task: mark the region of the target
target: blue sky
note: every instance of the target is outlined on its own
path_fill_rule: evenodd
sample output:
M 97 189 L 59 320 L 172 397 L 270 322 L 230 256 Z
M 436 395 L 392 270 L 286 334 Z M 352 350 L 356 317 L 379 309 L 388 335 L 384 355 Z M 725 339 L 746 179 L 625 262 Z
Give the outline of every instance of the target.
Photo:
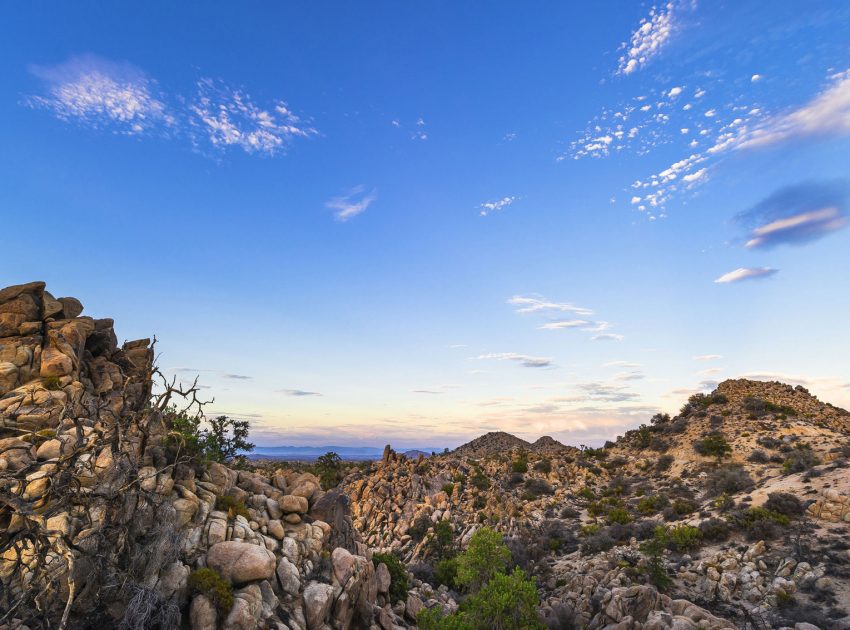
M 4 9 L 0 42 L 3 58 L 0 212 L 6 229 L 0 279 L 5 284 L 41 279 L 57 294 L 80 297 L 90 315 L 115 317 L 119 336 L 129 339 L 156 334 L 162 371 L 185 381 L 198 375 L 216 410 L 252 419 L 255 441 L 262 444 L 376 444 L 454 446 L 487 430 L 502 429 L 533 439 L 546 433 L 571 443 L 599 444 L 722 379 L 745 375 L 803 383 L 823 399 L 850 406 L 847 327 L 850 230 L 846 230 L 850 176 L 850 7 L 841 2 L 723 2 L 643 3 L 323 2 L 301 3 L 147 3 L 143 11 L 94 3 L 32 3 Z

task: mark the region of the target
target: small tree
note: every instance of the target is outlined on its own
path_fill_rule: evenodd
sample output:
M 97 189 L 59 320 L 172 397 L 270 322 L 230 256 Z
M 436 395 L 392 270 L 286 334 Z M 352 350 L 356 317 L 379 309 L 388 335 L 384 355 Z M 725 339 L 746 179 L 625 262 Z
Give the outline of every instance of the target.
M 221 462 L 228 462 L 236 458 L 240 451 L 253 451 L 254 445 L 247 441 L 249 433 L 249 422 L 245 420 L 239 420 L 225 416 L 219 416 L 208 420 L 211 429 L 205 433 L 205 449 L 209 458 L 214 461 Z
M 474 533 L 471 538 L 467 550 L 458 557 L 457 581 L 474 593 L 478 592 L 496 573 L 504 572 L 511 560 L 511 554 L 501 534 L 485 526 Z
M 323 489 L 327 490 L 336 486 L 340 481 L 342 469 L 342 461 L 339 455 L 334 452 L 328 452 L 318 458 L 315 467 Z

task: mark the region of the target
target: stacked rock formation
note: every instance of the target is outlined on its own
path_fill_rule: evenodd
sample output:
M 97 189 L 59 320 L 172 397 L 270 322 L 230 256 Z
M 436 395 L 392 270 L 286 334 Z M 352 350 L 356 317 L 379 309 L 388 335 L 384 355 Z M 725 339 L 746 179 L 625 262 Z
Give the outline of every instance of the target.
M 348 498 L 337 492 L 324 493 L 316 476 L 279 469 L 267 475 L 179 458 L 174 456 L 168 406 L 180 392 L 153 393 L 153 347 L 148 339 L 118 345 L 112 320 L 85 317 L 81 303 L 73 298 L 54 298 L 40 281 L 0 290 L 0 628 L 175 628 L 188 623 L 195 630 L 273 628 L 297 630 L 362 627 L 406 627 L 407 622 L 391 607 L 387 566 L 374 563 L 352 526 Z M 201 569 L 211 569 L 233 602 L 223 606 L 214 593 L 189 578 Z

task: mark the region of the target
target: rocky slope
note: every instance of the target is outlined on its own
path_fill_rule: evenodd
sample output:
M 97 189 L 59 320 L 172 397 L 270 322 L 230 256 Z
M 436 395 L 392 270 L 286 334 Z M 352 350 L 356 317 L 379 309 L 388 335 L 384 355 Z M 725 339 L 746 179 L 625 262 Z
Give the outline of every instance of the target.
M 183 457 L 170 420 L 173 404 L 190 406 L 195 390 L 154 384 L 153 349 L 149 339 L 118 344 L 112 320 L 87 318 L 78 299 L 55 298 L 38 282 L 0 290 L 0 628 L 178 628 L 208 629 L 406 627 L 421 603 L 416 589 L 399 608 L 389 603 L 390 577 L 386 565 L 374 562 L 352 526 L 348 498 L 338 492 L 323 493 L 315 476 L 278 469 L 267 476 L 214 463 L 205 465 Z M 432 606 L 444 603 L 426 588 L 423 596 Z
M 299 630 L 358 628 L 413 628 L 422 608 L 457 609 L 464 597 L 436 563 L 441 554 L 462 552 L 475 532 L 486 526 L 504 534 L 514 564 L 536 578 L 541 617 L 549 628 L 661 629 L 666 628 L 850 628 L 850 474 L 850 415 L 796 386 L 743 380 L 725 381 L 711 394 L 692 397 L 675 417 L 658 416 L 600 449 L 577 449 L 544 436 L 532 444 L 505 433 L 489 433 L 450 453 L 406 458 L 387 447 L 380 462 L 352 468 L 337 488 L 325 491 L 313 474 L 263 465 L 249 471 L 190 457 L 178 423 L 181 409 L 196 409 L 196 389 L 162 381 L 153 365 L 153 348 L 148 339 L 118 344 L 112 320 L 87 318 L 78 299 L 53 297 L 40 282 L 0 290 L 0 628 L 273 628 Z
M 533 444 L 503 433 L 486 434 L 451 453 L 413 462 L 388 450 L 382 462 L 347 477 L 342 486 L 353 499 L 353 524 L 370 546 L 391 550 L 405 560 L 418 576 L 435 581 L 428 571 L 436 523 L 448 522 L 461 549 L 477 528 L 487 525 L 505 534 L 518 562 L 538 578 L 544 602 L 542 612 L 552 627 L 624 628 L 757 627 L 850 627 L 850 561 L 847 536 L 850 525 L 850 478 L 846 460 L 850 455 L 846 411 L 821 402 L 801 387 L 745 380 L 724 381 L 711 395 L 693 397 L 676 417 L 661 416 L 600 449 L 574 450 L 545 437 Z M 684 536 L 692 527 L 698 540 L 679 549 L 670 541 L 663 553 L 663 567 L 672 580 L 663 595 L 650 583 L 645 545 L 660 524 L 673 536 Z

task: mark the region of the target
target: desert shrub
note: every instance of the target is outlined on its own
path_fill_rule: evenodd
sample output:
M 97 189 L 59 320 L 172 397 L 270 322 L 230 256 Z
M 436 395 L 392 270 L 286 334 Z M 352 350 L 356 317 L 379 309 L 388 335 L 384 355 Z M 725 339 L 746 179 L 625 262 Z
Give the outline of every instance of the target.
M 696 509 L 696 504 L 691 500 L 687 498 L 675 498 L 670 507 L 676 516 L 684 516 L 693 513 Z
M 662 438 L 657 436 L 653 436 L 648 447 L 652 450 L 661 453 L 663 453 L 669 449 L 670 443 L 666 440 Z
M 611 549 L 615 544 L 615 540 L 611 537 L 607 531 L 599 530 L 595 532 L 585 535 L 580 546 L 582 554 L 594 554 Z
M 526 490 L 526 495 L 532 499 L 534 499 L 542 495 L 550 495 L 554 494 L 554 489 L 548 482 L 542 479 L 532 478 L 526 480 L 524 485 Z
M 652 441 L 652 434 L 649 426 L 645 425 L 641 425 L 635 432 L 635 441 L 637 448 L 644 449 L 649 447 Z
M 578 492 L 578 496 L 584 499 L 588 500 L 592 500 L 596 498 L 595 494 L 591 488 L 587 486 L 583 486 Z
M 731 465 L 714 470 L 707 478 L 705 484 L 706 493 L 710 496 L 716 496 L 724 494 L 733 494 L 753 487 L 754 482 L 744 468 L 738 465 Z
M 668 470 L 672 465 L 675 459 L 672 455 L 663 455 L 659 457 L 656 463 L 656 471 L 662 472 Z
M 770 459 L 766 452 L 759 449 L 755 449 L 748 458 L 748 461 L 755 463 L 764 464 L 769 463 Z
M 508 480 L 508 486 L 511 487 L 519 485 L 523 483 L 524 479 L 524 474 L 517 472 L 513 472 L 510 476 Z
M 406 601 L 408 593 L 408 576 L 406 567 L 395 555 L 388 553 L 376 553 L 372 555 L 372 560 L 375 567 L 382 563 L 386 565 L 389 571 L 391 579 L 389 593 L 391 602 Z
M 754 397 L 745 397 L 742 402 L 743 407 L 752 417 L 757 418 L 762 417 L 770 413 L 777 414 L 782 414 L 788 416 L 796 416 L 797 412 L 794 408 L 786 405 L 778 405 L 768 401 Z
M 59 376 L 47 376 L 42 379 L 42 384 L 45 389 L 52 391 L 56 391 L 61 389 L 61 384 Z
M 468 597 L 456 612 L 446 615 L 439 606 L 422 610 L 417 617 L 417 625 L 422 630 L 509 630 L 520 628 L 531 630 L 541 630 L 545 628 L 540 620 L 537 610 L 540 602 L 534 578 L 528 578 L 523 570 L 517 568 L 509 575 L 499 573 L 477 593 Z
M 770 539 L 778 537 L 789 524 L 790 520 L 787 516 L 762 507 L 752 507 L 733 514 L 731 520 L 736 526 L 744 531 L 750 540 Z
M 455 485 L 454 483 L 447 483 L 442 486 L 441 490 L 445 493 L 450 496 L 452 495 L 454 491 Z
M 793 449 L 788 452 L 783 464 L 783 471 L 787 474 L 799 472 L 804 472 L 819 464 L 819 460 L 809 445 L 800 443 L 796 445 Z
M 432 524 L 431 520 L 426 514 L 422 514 L 414 520 L 407 532 L 415 542 L 419 542 L 425 537 Z
M 552 468 L 552 464 L 550 458 L 543 458 L 534 464 L 533 469 L 538 472 L 543 472 L 541 473 L 547 474 L 551 473 Z
M 207 418 L 200 414 L 190 414 L 184 411 L 178 411 L 175 407 L 171 407 L 164 413 L 164 420 L 170 428 L 167 446 L 174 450 L 178 450 L 198 462 L 230 462 L 241 457 L 241 453 L 253 450 L 254 445 L 247 441 L 249 433 L 249 422 L 223 416 Z M 205 421 L 209 428 L 201 428 Z
M 566 506 L 561 509 L 560 516 L 563 519 L 572 518 L 576 518 L 580 516 L 580 512 L 572 506 Z
M 731 447 L 722 434 L 714 432 L 707 435 L 694 443 L 694 450 L 701 455 L 706 456 L 712 456 L 720 459 L 731 453 Z
M 712 503 L 713 503 L 714 508 L 722 512 L 727 512 L 735 507 L 735 501 L 726 493 L 724 493 L 714 499 Z
M 729 538 L 730 529 L 728 524 L 725 520 L 714 517 L 701 521 L 698 526 L 703 539 L 710 542 L 721 542 Z
M 664 495 L 656 494 L 654 495 L 648 495 L 641 498 L 638 502 L 636 508 L 642 514 L 653 514 L 657 512 L 668 504 L 667 498 Z
M 477 469 L 471 477 L 470 480 L 470 484 L 477 489 L 482 491 L 489 489 L 491 483 L 489 479 L 483 472 L 481 469 Z
M 475 532 L 470 539 L 467 549 L 457 557 L 457 579 L 458 583 L 474 593 L 481 589 L 496 573 L 503 572 L 507 567 L 511 559 L 511 554 L 501 533 L 495 531 L 487 527 L 483 527 Z
M 222 616 L 227 614 L 232 607 L 234 598 L 232 586 L 216 571 L 210 568 L 202 568 L 191 573 L 188 579 L 188 587 L 193 593 L 202 594 L 208 598 L 215 606 L 218 614 Z
M 582 452 L 585 456 L 596 459 L 601 460 L 607 458 L 608 452 L 603 448 L 585 448 Z
M 438 560 L 442 559 L 449 558 L 455 555 L 455 538 L 453 529 L 449 521 L 441 520 L 434 527 L 434 532 L 429 542 L 429 549 L 434 557 Z
M 320 482 L 323 489 L 328 490 L 338 485 L 342 477 L 342 461 L 339 455 L 334 452 L 328 452 L 318 458 L 313 467 Z
M 652 537 L 648 538 L 641 544 L 640 549 L 646 558 L 646 569 L 647 577 L 652 584 L 662 591 L 667 589 L 672 584 L 672 580 L 669 575 L 665 567 L 663 554 L 667 544 L 667 531 L 662 525 L 655 528 Z
M 520 451 L 517 455 L 512 461 L 511 468 L 514 473 L 524 473 L 528 471 L 528 456 L 526 452 Z
M 763 436 L 756 439 L 758 444 L 768 449 L 773 450 L 777 449 L 782 445 L 782 441 L 776 438 L 767 436 Z
M 610 524 L 625 524 L 630 523 L 632 519 L 629 513 L 626 509 L 620 507 L 616 507 L 610 510 L 609 510 L 606 516 L 606 521 Z
M 802 503 L 799 498 L 789 493 L 775 492 L 777 493 L 770 493 L 767 500 L 764 505 L 765 509 L 791 518 L 801 516 L 804 512 L 804 508 Z
M 722 425 L 724 420 L 723 416 L 717 415 L 712 415 L 709 419 L 709 424 L 711 429 L 715 430 L 719 429 Z
M 728 398 L 723 394 L 718 393 L 706 394 L 699 393 L 691 396 L 688 400 L 688 405 L 693 409 L 704 409 L 716 404 L 724 404 L 728 402 Z
M 702 540 L 702 531 L 697 527 L 685 524 L 680 524 L 669 528 L 667 533 L 668 545 L 680 552 L 684 552 L 699 546 Z
M 229 495 L 225 495 L 221 496 L 216 496 L 215 509 L 227 513 L 229 518 L 234 518 L 237 516 L 242 516 L 247 519 L 249 519 L 250 515 L 244 502 Z
M 434 577 L 438 585 L 442 584 L 450 588 L 454 589 L 459 587 L 457 579 L 457 570 L 458 564 L 456 558 L 447 558 L 437 562 L 434 572 Z

